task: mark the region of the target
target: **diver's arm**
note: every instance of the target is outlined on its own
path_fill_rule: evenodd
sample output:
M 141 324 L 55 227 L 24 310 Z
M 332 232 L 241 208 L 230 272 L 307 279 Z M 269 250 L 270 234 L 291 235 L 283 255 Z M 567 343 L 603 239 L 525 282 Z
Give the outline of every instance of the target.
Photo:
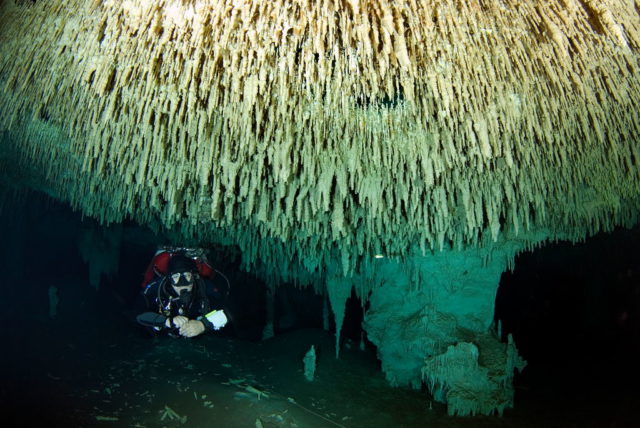
M 150 327 L 159 330 L 165 327 L 168 327 L 166 323 L 171 320 L 170 319 L 161 314 L 153 312 L 143 312 L 136 317 L 137 322 L 142 325 L 146 327 Z

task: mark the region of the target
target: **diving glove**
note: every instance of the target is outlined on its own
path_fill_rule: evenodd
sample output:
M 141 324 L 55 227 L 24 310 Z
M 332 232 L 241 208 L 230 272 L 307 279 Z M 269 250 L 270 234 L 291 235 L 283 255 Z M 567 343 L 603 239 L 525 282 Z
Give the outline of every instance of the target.
M 223 310 L 214 310 L 203 316 L 205 319 L 213 325 L 214 330 L 218 330 L 223 327 L 227 324 L 228 320 Z

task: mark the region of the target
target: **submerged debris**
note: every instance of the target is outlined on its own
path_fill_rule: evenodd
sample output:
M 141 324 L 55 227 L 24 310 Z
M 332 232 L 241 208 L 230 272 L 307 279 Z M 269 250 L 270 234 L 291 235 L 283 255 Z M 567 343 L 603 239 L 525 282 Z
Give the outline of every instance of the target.
M 105 416 L 98 415 L 94 418 L 99 421 L 119 421 L 119 417 Z
M 164 421 L 166 419 L 173 420 L 177 420 L 181 422 L 183 424 L 187 422 L 187 416 L 181 416 L 167 405 L 165 405 L 163 410 L 160 411 L 161 415 L 160 421 Z

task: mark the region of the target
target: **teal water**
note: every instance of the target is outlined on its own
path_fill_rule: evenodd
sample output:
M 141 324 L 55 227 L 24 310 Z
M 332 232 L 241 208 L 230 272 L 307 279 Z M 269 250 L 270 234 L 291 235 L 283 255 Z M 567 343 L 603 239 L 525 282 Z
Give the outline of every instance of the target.
M 448 417 L 445 405 L 434 403 L 425 391 L 389 387 L 380 368 L 375 347 L 368 341 L 362 351 L 359 342 L 361 309 L 353 299 L 348 302 L 340 360 L 336 360 L 333 333 L 322 329 L 321 305 L 311 292 L 283 287 L 277 310 L 278 318 L 286 321 L 271 340 L 259 341 L 264 319 L 261 283 L 249 275 L 239 273 L 237 263 L 228 259 L 223 269 L 232 280 L 236 310 L 233 327 L 214 335 L 188 340 L 150 337 L 131 322 L 130 309 L 153 244 L 149 235 L 129 224 L 120 252 L 120 266 L 115 276 L 103 278 L 98 292 L 88 285 L 88 271 L 77 250 L 76 239 L 87 221 L 65 207 L 30 193 L 28 198 L 3 204 L 0 226 L 4 242 L 0 259 L 2 306 L 0 313 L 2 354 L 0 361 L 0 398 L 4 411 L 4 426 L 58 426 L 179 427 L 304 427 L 541 427 L 632 427 L 640 424 L 636 410 L 640 404 L 637 336 L 606 323 L 607 332 L 585 327 L 587 335 L 572 334 L 585 322 L 575 314 L 592 313 L 596 321 L 610 312 L 605 300 L 584 302 L 585 288 L 560 286 L 580 265 L 588 277 L 588 265 L 613 262 L 595 257 L 584 247 L 572 256 L 563 256 L 574 269 L 563 269 L 559 253 L 570 253 L 571 247 L 560 247 L 547 256 L 541 250 L 533 260 L 520 259 L 511 278 L 503 278 L 503 287 L 533 292 L 532 303 L 525 292 L 508 297 L 519 317 L 503 315 L 506 330 L 512 331 L 530 365 L 515 380 L 515 407 L 500 417 Z M 302 359 L 312 344 L 318 352 L 318 365 L 314 382 L 304 379 Z M 55 318 L 49 316 L 48 289 L 56 286 L 60 300 Z M 602 276 L 588 278 L 602 287 L 621 283 L 617 275 L 606 276 L 602 266 Z M 599 246 L 610 252 L 632 235 L 614 235 L 615 240 Z M 545 308 L 548 302 L 549 312 L 536 312 L 531 308 Z M 627 252 L 634 247 L 626 240 Z M 524 316 L 535 312 L 539 318 Z

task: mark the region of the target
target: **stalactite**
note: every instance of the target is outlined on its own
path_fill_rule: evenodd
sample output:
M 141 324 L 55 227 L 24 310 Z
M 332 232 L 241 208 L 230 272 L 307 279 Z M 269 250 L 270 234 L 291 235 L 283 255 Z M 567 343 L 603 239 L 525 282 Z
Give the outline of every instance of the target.
M 336 329 L 336 339 L 335 352 L 336 358 L 339 358 L 341 330 L 345 314 L 346 306 L 346 302 L 351 293 L 351 282 L 342 280 L 336 277 L 328 277 L 326 285 L 327 295 L 331 304 L 331 308 L 333 312 Z
M 163 227 L 182 225 L 187 236 L 191 224 L 200 224 L 202 239 L 229 239 L 243 248 L 252 246 L 245 266 L 288 266 L 275 274 L 277 281 L 304 270 L 322 276 L 333 262 L 346 274 L 359 270 L 379 241 L 392 256 L 405 257 L 415 243 L 424 253 L 445 248 L 471 246 L 485 240 L 518 237 L 539 229 L 573 239 L 635 221 L 640 205 L 637 142 L 640 131 L 637 111 L 640 26 L 637 2 L 542 0 L 497 6 L 490 2 L 351 0 L 346 2 L 202 0 L 198 1 L 41 1 L 27 8 L 8 1 L 1 4 L 0 128 L 13 136 L 0 149 L 38 183 L 85 213 L 108 223 L 128 218 Z M 580 188 L 585 182 L 593 189 L 586 200 Z

